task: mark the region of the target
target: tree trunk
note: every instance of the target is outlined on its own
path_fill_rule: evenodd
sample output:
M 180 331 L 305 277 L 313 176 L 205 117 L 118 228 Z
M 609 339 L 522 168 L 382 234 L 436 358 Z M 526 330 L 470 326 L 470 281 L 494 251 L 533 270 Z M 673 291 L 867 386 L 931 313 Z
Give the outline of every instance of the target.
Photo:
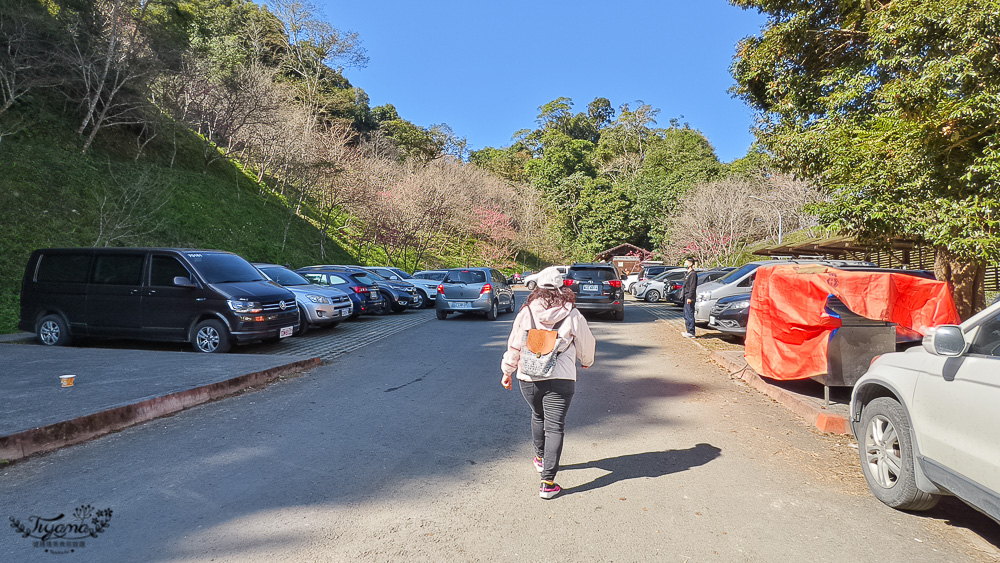
M 935 261 L 934 272 L 937 279 L 948 283 L 958 314 L 962 320 L 966 320 L 985 307 L 985 263 L 980 261 L 971 261 L 961 260 L 944 247 L 935 247 Z

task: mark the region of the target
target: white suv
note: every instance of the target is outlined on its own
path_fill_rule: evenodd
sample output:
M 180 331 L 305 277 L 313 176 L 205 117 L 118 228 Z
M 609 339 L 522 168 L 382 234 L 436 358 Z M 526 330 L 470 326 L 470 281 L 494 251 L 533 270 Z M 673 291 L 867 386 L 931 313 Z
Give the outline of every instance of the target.
M 935 506 L 940 495 L 953 495 L 1000 522 L 1000 441 L 996 438 L 1000 424 L 1000 304 L 995 304 L 959 326 L 946 325 L 931 329 L 920 347 L 876 357 L 867 373 L 855 384 L 851 402 L 851 427 L 858 441 L 862 468 L 870 489 L 879 500 L 892 507 L 905 510 L 924 510 Z

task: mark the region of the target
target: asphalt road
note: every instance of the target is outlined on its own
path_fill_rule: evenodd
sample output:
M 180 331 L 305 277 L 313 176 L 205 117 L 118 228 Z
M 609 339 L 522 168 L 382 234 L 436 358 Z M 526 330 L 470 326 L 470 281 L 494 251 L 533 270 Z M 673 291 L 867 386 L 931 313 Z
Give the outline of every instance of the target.
M 819 434 L 709 362 L 704 352 L 648 312 L 629 306 L 625 323 L 596 319 L 591 324 L 598 341 L 597 364 L 582 372 L 570 413 L 560 481 L 566 492 L 549 502 L 538 498 L 538 477 L 531 463 L 527 407 L 518 393 L 499 386 L 499 362 L 513 314 L 492 322 L 473 316 L 421 323 L 342 355 L 308 374 L 0 469 L 0 515 L 25 523 L 32 516 L 72 515 L 80 505 L 113 509 L 108 527 L 81 546 L 55 546 L 56 556 L 9 529 L 0 533 L 0 561 L 442 561 L 936 561 L 997 560 L 1000 535 L 994 523 L 954 500 L 926 515 L 912 515 L 885 508 L 867 492 L 857 466 L 857 450 L 850 439 Z

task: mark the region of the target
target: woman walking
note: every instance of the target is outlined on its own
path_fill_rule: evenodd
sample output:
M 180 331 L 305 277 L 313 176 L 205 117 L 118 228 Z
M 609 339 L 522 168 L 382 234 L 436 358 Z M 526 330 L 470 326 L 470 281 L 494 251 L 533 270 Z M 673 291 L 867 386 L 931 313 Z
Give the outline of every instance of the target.
M 555 267 L 549 267 L 538 274 L 536 287 L 516 317 L 508 341 L 508 348 L 502 359 L 502 385 L 509 390 L 512 386 L 512 377 L 516 374 L 522 395 L 531 409 L 531 431 L 535 453 L 534 466 L 541 476 L 540 497 L 550 500 L 562 490 L 555 481 L 562 449 L 566 415 L 575 390 L 577 358 L 585 369 L 594 363 L 595 341 L 587 322 L 575 306 L 576 294 L 563 284 L 563 277 Z M 528 349 L 529 332 L 533 328 L 532 343 L 548 340 L 549 350 Z M 526 367 L 525 358 L 532 361 Z

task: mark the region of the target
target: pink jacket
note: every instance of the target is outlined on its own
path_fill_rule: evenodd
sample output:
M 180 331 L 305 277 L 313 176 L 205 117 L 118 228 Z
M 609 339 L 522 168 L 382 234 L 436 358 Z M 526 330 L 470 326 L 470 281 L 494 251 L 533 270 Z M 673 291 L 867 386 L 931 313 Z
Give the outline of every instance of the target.
M 552 375 L 548 379 L 563 379 L 576 380 L 576 362 L 578 358 L 584 367 L 589 367 L 594 363 L 596 342 L 586 320 L 580 312 L 570 304 L 560 307 L 547 309 L 538 301 L 534 301 L 527 307 L 523 307 L 514 320 L 506 351 L 503 356 L 501 367 L 503 374 L 512 375 L 517 371 L 517 380 L 532 381 L 531 377 L 521 374 L 519 368 L 521 349 L 525 331 L 531 328 L 528 307 L 534 316 L 535 328 L 551 330 L 561 319 L 566 319 L 559 328 L 558 332 L 563 341 Z

